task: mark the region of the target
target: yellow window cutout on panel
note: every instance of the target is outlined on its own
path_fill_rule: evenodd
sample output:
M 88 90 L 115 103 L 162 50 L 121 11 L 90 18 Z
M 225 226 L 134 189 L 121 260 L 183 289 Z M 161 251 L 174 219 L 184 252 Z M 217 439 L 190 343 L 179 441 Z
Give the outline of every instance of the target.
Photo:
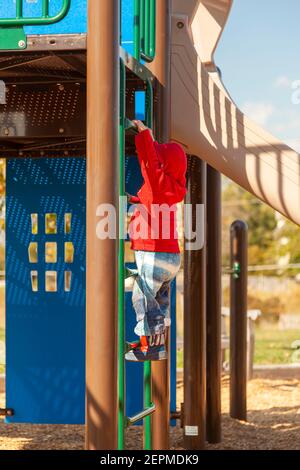
M 57 215 L 54 213 L 47 213 L 45 217 L 45 233 L 48 234 L 57 234 Z
M 34 235 L 38 234 L 38 214 L 34 213 L 36 214 L 31 214 L 31 231 Z
M 46 271 L 45 276 L 45 288 L 46 292 L 57 292 L 57 272 L 55 271 Z
M 70 292 L 71 288 L 72 271 L 65 271 L 64 274 L 64 278 L 65 292 Z
M 47 241 L 45 244 L 45 263 L 58 263 L 58 249 L 57 242 Z M 55 235 L 58 233 L 57 222 L 57 213 L 45 213 L 45 233 L 51 235 Z M 49 271 L 45 271 L 45 292 L 57 292 L 58 288 L 57 283 L 57 271 Z M 74 261 L 74 253 L 75 251 L 73 242 L 69 241 L 64 243 L 64 262 L 71 265 Z M 38 251 L 39 247 L 37 242 L 30 242 L 28 249 L 29 263 L 38 263 Z M 72 218 L 72 213 L 64 213 L 64 234 L 71 234 Z M 64 292 L 71 292 L 72 275 L 72 271 L 64 271 Z M 38 214 L 31 214 L 31 233 L 37 235 L 38 233 Z M 33 292 L 38 292 L 38 271 L 31 271 L 31 283 Z
M 38 292 L 38 272 L 36 271 L 31 271 L 31 279 L 32 291 L 34 292 Z
M 57 243 L 55 242 L 46 242 L 45 247 L 45 262 L 48 263 L 57 263 Z
M 65 234 L 69 234 L 71 231 L 71 226 L 72 214 L 70 213 L 65 213 L 65 215 L 64 220 L 65 224 L 64 228 Z
M 37 242 L 31 242 L 29 245 L 28 250 L 29 262 L 32 263 L 37 263 L 38 261 L 38 246 Z
M 73 263 L 74 259 L 74 246 L 72 242 L 65 242 L 65 263 Z

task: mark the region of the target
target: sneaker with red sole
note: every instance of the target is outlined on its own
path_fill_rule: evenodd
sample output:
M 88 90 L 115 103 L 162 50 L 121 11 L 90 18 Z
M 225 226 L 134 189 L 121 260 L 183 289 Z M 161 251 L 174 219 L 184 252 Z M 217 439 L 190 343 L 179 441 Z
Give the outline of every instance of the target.
M 158 334 L 160 335 L 146 336 L 142 336 L 139 343 L 132 344 L 132 349 L 125 354 L 125 359 L 128 361 L 135 362 L 156 361 L 167 360 L 168 356 L 167 352 L 165 348 L 165 334 Z

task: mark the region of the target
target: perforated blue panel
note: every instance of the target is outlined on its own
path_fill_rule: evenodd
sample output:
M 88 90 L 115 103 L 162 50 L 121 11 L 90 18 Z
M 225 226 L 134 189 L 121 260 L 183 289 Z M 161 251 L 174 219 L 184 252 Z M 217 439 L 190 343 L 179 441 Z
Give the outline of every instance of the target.
M 15 159 L 7 161 L 6 261 L 6 383 L 7 405 L 15 410 L 15 416 L 7 420 L 11 422 L 55 423 L 84 423 L 85 369 L 85 183 L 86 174 L 84 158 L 46 159 Z M 45 234 L 45 215 L 50 213 L 57 214 L 57 234 Z M 57 262 L 47 263 L 45 257 L 45 242 L 57 242 Z M 57 282 L 56 291 L 45 292 L 45 271 L 53 271 L 57 273 Z M 65 263 L 64 242 L 72 242 L 74 246 L 74 263 Z M 31 263 L 28 254 L 29 242 L 36 242 L 38 249 L 38 263 Z M 72 272 L 70 292 L 65 292 L 64 271 Z M 38 214 L 38 234 L 32 234 L 31 214 Z M 65 233 L 64 216 L 68 213 L 72 214 L 70 233 Z M 36 271 L 38 276 L 37 292 L 33 291 L 31 280 L 31 271 Z
M 6 263 L 6 383 L 7 407 L 15 409 L 15 416 L 6 420 L 9 422 L 79 424 L 84 423 L 85 411 L 85 204 L 86 172 L 85 159 L 61 158 L 44 159 L 12 159 L 7 162 Z M 141 365 L 128 363 L 126 367 L 127 377 L 127 415 L 132 415 L 143 409 L 143 374 Z M 171 409 L 176 409 L 176 287 L 173 283 L 171 298 L 171 315 L 172 319 L 171 338 Z M 137 158 L 129 156 L 126 160 L 126 189 L 134 195 L 143 182 Z M 126 340 L 132 340 L 135 320 L 130 294 L 126 294 Z M 57 263 L 45 263 L 45 242 L 57 242 Z M 45 292 L 45 271 L 57 271 L 57 292 Z M 57 214 L 57 234 L 45 234 L 45 214 Z M 71 265 L 64 261 L 64 242 L 74 243 L 74 261 Z M 38 263 L 31 263 L 28 256 L 28 247 L 31 242 L 38 243 Z M 65 292 L 64 271 L 72 271 L 71 292 Z M 66 234 L 64 228 L 64 216 L 67 212 L 72 214 L 71 232 Z M 31 271 L 38 271 L 38 291 L 33 293 L 31 280 Z M 32 234 L 31 214 L 38 214 L 38 234 Z

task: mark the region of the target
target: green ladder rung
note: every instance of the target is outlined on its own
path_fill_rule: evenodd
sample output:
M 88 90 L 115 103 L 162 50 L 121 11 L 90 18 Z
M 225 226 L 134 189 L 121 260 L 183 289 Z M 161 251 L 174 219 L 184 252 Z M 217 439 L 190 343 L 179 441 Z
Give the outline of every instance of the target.
M 151 395 L 151 362 L 147 360 L 144 364 L 144 410 L 136 415 L 131 417 L 125 416 L 125 407 L 126 403 L 125 390 L 125 355 L 126 351 L 125 330 L 125 300 L 124 282 L 125 276 L 124 267 L 125 263 L 124 254 L 124 240 L 120 238 L 119 243 L 119 252 L 118 261 L 119 265 L 118 302 L 118 333 L 119 347 L 118 366 L 119 390 L 118 435 L 118 449 L 123 451 L 124 447 L 125 428 L 141 420 L 144 420 L 144 450 L 151 450 L 152 446 L 151 427 L 151 416 L 155 410 L 155 406 L 152 402 Z M 126 67 L 123 59 L 121 57 L 120 62 L 120 189 L 120 195 L 125 195 L 125 135 L 126 131 L 133 134 L 137 134 L 138 130 L 132 121 L 126 117 Z M 148 128 L 152 128 L 153 122 L 153 111 L 154 97 L 152 80 L 150 78 L 146 80 L 146 109 L 145 122 Z M 123 233 L 123 229 L 124 217 L 121 209 L 120 214 L 120 233 Z
M 127 417 L 126 419 L 127 423 L 127 426 L 130 426 L 147 417 L 151 415 L 155 412 L 156 406 L 155 408 L 155 404 L 151 404 L 151 406 L 145 409 L 139 413 L 131 417 Z
M 138 132 L 136 126 L 130 119 L 126 118 L 125 119 L 125 129 L 126 131 L 131 130 L 136 132 L 136 133 Z

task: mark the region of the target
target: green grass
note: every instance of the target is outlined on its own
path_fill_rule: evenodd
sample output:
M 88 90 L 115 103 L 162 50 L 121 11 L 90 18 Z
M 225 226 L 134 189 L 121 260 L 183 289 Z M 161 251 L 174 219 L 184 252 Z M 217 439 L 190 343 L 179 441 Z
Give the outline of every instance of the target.
M 255 358 L 255 364 L 287 364 L 292 362 L 292 355 L 294 351 L 291 348 L 291 343 L 296 340 L 300 340 L 300 330 L 293 330 L 279 331 L 275 329 L 274 330 L 270 329 L 268 330 L 257 328 L 256 333 Z
M 0 340 L 1 342 L 5 340 L 5 332 L 3 328 L 0 328 Z M 4 373 L 5 369 L 5 365 L 0 363 L 0 374 Z
M 292 330 L 280 331 L 276 329 L 267 329 L 257 328 L 256 333 L 255 354 L 254 363 L 260 365 L 270 365 L 275 364 L 280 365 L 292 363 L 292 355 L 294 351 L 291 348 L 292 341 L 300 340 L 300 330 Z M 183 351 L 177 351 L 177 368 L 183 368 Z
M 183 366 L 183 351 L 181 350 L 179 351 L 177 351 L 177 368 L 181 368 L 182 370 Z
M 300 340 L 300 330 L 295 330 L 279 331 L 275 329 L 265 329 L 257 328 L 256 331 L 255 360 L 255 364 L 261 364 L 265 365 L 276 364 L 287 364 L 292 362 L 291 358 L 293 351 L 291 348 L 291 343 L 296 340 Z M 177 351 L 177 368 L 183 368 L 183 351 Z M 4 341 L 5 335 L 4 329 L 0 328 L 0 341 Z M 0 373 L 3 373 L 5 369 L 3 364 L 0 364 Z
M 5 289 L 3 285 L 0 285 L 0 330 L 4 327 L 5 319 Z

